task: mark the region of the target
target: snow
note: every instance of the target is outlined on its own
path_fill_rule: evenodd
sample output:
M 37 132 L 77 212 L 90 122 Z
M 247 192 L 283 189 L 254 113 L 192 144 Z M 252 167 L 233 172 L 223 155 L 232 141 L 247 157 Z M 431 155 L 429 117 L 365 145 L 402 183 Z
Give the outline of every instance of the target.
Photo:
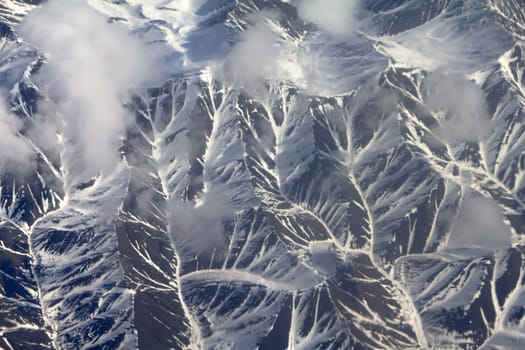
M 26 329 L 48 329 L 55 347 L 76 347 L 65 335 L 71 335 L 86 346 L 102 346 L 122 335 L 122 347 L 137 348 L 142 341 L 159 342 L 158 348 L 256 348 L 262 341 L 280 341 L 290 349 L 351 348 L 354 342 L 366 348 L 444 348 L 516 349 L 525 335 L 524 319 L 511 319 L 525 299 L 521 283 L 525 267 L 513 266 L 518 282 L 507 276 L 510 269 L 502 263 L 511 256 L 523 261 L 523 207 L 525 130 L 517 120 L 525 107 L 521 63 L 512 34 L 496 24 L 493 12 L 470 0 L 467 5 L 445 6 L 443 12 L 414 27 L 389 36 L 362 28 L 348 41 L 316 27 L 302 28 L 270 16 L 263 21 L 279 42 L 275 63 L 280 68 L 251 86 L 225 78 L 220 65 L 229 54 L 231 35 L 254 7 L 252 1 L 88 1 L 91 6 L 125 24 L 135 36 L 144 37 L 152 51 L 159 49 L 170 63 L 165 86 L 139 93 L 126 105 L 136 118 L 122 140 L 122 158 L 107 176 L 97 176 L 80 185 L 68 178 L 60 157 L 34 145 L 41 162 L 31 181 L 2 179 L 2 228 L 12 225 L 30 248 L 23 252 L 0 236 L 0 251 L 27 260 L 35 277 L 26 289 L 35 300 L 30 303 L 41 319 L 27 321 Z M 494 125 L 486 139 L 450 141 L 435 131 L 444 116 L 433 110 L 424 96 L 424 80 L 429 71 L 453 72 L 483 88 Z M 27 71 L 36 56 L 26 55 L 31 49 L 12 41 L 4 41 L 0 48 L 0 72 L 17 82 L 34 78 Z M 461 227 L 453 223 L 469 192 L 491 200 L 492 215 L 470 213 Z M 19 87 L 10 92 L 21 113 L 31 119 L 33 111 Z M 94 319 L 107 316 L 117 323 L 95 335 L 86 330 Z M 508 235 L 474 243 L 464 238 L 504 229 Z M 375 15 L 377 20 L 415 5 L 410 1 Z M 503 305 L 499 305 L 498 286 L 506 287 Z M 24 12 L 29 8 L 10 1 L 13 10 Z M 162 330 L 162 337 L 151 333 L 148 327 Z M 212 193 L 219 193 L 225 199 L 213 201 Z M 10 329 L 1 328 L 0 342 Z M 465 331 L 455 332 L 454 325 L 461 324 Z M 0 287 L 1 300 L 9 300 Z M 27 212 L 37 221 L 29 223 Z M 183 242 L 192 236 L 195 244 Z M 11 330 L 23 328 L 20 321 Z

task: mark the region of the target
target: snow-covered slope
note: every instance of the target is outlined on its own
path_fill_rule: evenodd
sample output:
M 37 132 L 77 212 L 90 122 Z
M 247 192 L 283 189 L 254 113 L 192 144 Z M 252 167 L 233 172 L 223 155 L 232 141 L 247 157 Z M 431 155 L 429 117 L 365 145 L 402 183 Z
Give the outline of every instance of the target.
M 83 178 L 71 164 L 82 152 L 88 130 L 104 130 L 104 123 L 69 134 L 72 117 L 60 97 L 76 97 L 87 110 L 85 95 L 103 95 L 114 90 L 84 91 L 82 74 L 63 74 L 73 92 L 55 94 L 61 89 L 46 82 L 46 69 L 58 55 L 40 50 L 17 25 L 31 9 L 47 7 L 34 1 L 8 0 L 0 5 L 0 80 L 5 100 L 0 126 L 14 125 L 1 132 L 0 148 L 30 149 L 30 161 L 23 161 L 1 149 L 0 274 L 0 349 L 521 349 L 525 343 L 525 238 L 525 58 L 525 5 L 518 0 L 363 0 L 349 7 L 336 0 L 321 2 L 317 18 L 301 1 L 259 0 L 87 1 L 87 5 L 144 42 L 144 51 L 156 54 L 155 79 L 117 95 L 129 118 L 116 136 L 116 163 L 109 169 L 89 169 Z M 119 64 L 108 68 L 108 83 L 119 78 Z

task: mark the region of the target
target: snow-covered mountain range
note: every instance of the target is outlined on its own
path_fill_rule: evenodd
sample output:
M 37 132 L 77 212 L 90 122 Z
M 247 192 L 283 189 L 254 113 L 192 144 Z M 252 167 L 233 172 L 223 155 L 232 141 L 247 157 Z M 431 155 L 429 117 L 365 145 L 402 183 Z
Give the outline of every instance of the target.
M 0 7 L 0 349 L 495 349 L 518 350 L 525 347 L 525 2 L 514 0 L 2 0 Z

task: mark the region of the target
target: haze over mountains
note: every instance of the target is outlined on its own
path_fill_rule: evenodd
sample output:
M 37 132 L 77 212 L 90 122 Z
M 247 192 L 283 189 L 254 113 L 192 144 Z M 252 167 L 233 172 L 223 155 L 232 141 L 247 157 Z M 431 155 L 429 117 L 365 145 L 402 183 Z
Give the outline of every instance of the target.
M 493 349 L 520 350 L 525 345 L 525 58 L 525 4 L 520 0 L 143 0 L 4 0 L 0 5 L 0 349 Z

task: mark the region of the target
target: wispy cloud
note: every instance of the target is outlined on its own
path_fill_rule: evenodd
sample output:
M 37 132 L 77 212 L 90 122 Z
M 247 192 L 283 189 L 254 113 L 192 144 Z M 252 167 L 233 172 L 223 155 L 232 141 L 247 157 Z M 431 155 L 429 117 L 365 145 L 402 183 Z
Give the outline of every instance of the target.
M 504 222 L 504 217 L 500 209 L 494 200 L 469 193 L 465 197 L 462 203 L 456 218 L 453 223 L 452 228 L 452 233 L 447 244 L 449 248 L 479 248 L 487 250 L 503 249 L 511 245 L 511 233 L 509 228 Z
M 265 11 L 248 16 L 248 28 L 240 33 L 237 41 L 229 54 L 225 65 L 227 77 L 235 79 L 245 88 L 258 85 L 265 81 L 282 82 L 292 82 L 296 87 L 313 94 L 339 94 L 347 92 L 360 85 L 386 67 L 388 62 L 384 56 L 374 51 L 372 43 L 363 37 L 355 36 L 358 25 L 365 22 L 358 1 L 348 1 L 330 0 L 328 4 L 317 1 L 302 1 L 297 3 L 301 18 L 318 26 L 303 37 L 293 37 L 279 26 L 279 19 L 284 15 L 277 10 Z M 335 24 L 339 23 L 340 28 L 331 27 Z M 330 17 L 337 16 L 336 20 Z
M 122 100 L 132 86 L 136 86 L 150 80 L 155 70 L 150 52 L 139 39 L 130 35 L 126 27 L 121 24 L 108 22 L 106 17 L 89 7 L 83 0 L 53 0 L 31 12 L 17 28 L 23 39 L 43 52 L 46 63 L 39 72 L 36 79 L 54 103 L 62 123 L 55 123 L 57 132 L 62 135 L 68 147 L 69 159 L 66 160 L 68 170 L 73 176 L 88 177 L 100 172 L 108 172 L 118 161 L 120 139 L 126 127 L 132 120 L 123 106 Z M 49 116 L 49 121 L 56 120 L 56 116 Z
M 297 48 L 290 38 L 283 38 L 283 33 L 276 30 L 275 22 L 281 14 L 277 12 L 269 11 L 262 11 L 264 12 L 250 15 L 248 21 L 250 24 L 248 28 L 240 34 L 238 40 L 228 55 L 225 67 L 227 77 L 236 81 L 245 87 L 256 86 L 265 80 L 289 80 L 297 82 L 300 80 L 302 73 L 301 67 L 297 65 Z
M 172 227 L 171 233 L 182 249 L 186 249 L 190 251 L 194 254 L 211 254 L 215 250 L 221 251 L 227 247 L 228 241 L 224 226 L 227 220 L 233 219 L 234 212 L 234 208 L 232 204 L 224 194 L 217 190 L 210 190 L 203 193 L 197 204 L 182 202 L 178 200 L 171 201 L 170 216 L 170 220 Z
M 460 10 L 463 5 L 452 3 L 445 7 L 440 15 L 426 21 L 422 24 L 396 35 L 377 38 L 383 49 L 393 58 L 396 63 L 429 71 L 436 70 L 465 73 L 470 73 L 480 69 L 494 61 L 512 46 L 514 41 L 511 35 L 507 32 L 495 21 L 489 19 L 492 15 L 483 2 L 473 2 L 467 11 Z M 413 16 L 408 9 L 401 6 L 399 13 L 400 18 Z
M 253 15 L 248 19 L 252 22 L 250 27 L 240 34 L 239 40 L 233 48 L 228 58 L 229 67 L 234 78 L 241 79 L 244 81 L 250 81 L 257 80 L 271 74 L 271 70 L 272 62 L 278 59 L 280 52 L 280 48 L 278 42 L 279 36 L 273 32 L 268 22 L 268 18 L 262 15 Z
M 355 33 L 358 25 L 358 16 L 362 11 L 359 0 L 301 0 L 297 2 L 297 7 L 299 15 L 304 21 L 313 23 L 320 29 L 327 32 L 338 35 L 349 35 Z
M 449 142 L 455 143 L 464 141 L 471 142 L 481 141 L 489 135 L 491 131 L 491 122 L 486 105 L 486 98 L 480 86 L 474 82 L 466 79 L 463 75 L 457 74 L 445 74 L 438 72 L 433 72 L 427 76 L 424 83 L 425 91 L 424 101 L 429 108 L 442 116 L 441 125 L 437 132 L 441 138 Z
M 23 172 L 29 168 L 33 163 L 34 159 L 34 153 L 32 147 L 25 138 L 20 134 L 23 127 L 23 122 L 9 110 L 4 98 L 0 93 L 0 168 L 3 170 L 7 170 L 13 172 Z

